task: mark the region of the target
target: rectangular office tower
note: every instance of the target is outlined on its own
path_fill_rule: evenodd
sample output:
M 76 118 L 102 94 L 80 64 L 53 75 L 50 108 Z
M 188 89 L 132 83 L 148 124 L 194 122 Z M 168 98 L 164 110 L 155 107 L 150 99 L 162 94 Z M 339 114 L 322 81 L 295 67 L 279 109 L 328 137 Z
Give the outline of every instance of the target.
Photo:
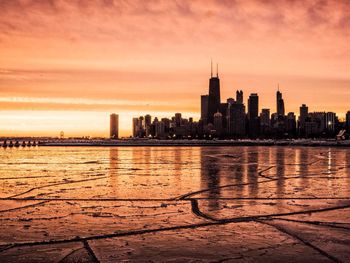
M 248 108 L 249 134 L 250 138 L 256 138 L 259 134 L 260 127 L 260 123 L 258 115 L 259 105 L 259 99 L 258 94 L 254 93 L 253 93 L 249 96 L 248 101 Z
M 204 125 L 207 125 L 208 115 L 208 97 L 210 96 L 206 95 L 201 95 L 201 119 Z
M 113 114 L 110 115 L 110 138 L 113 139 L 118 139 L 119 125 L 119 115 L 113 113 Z

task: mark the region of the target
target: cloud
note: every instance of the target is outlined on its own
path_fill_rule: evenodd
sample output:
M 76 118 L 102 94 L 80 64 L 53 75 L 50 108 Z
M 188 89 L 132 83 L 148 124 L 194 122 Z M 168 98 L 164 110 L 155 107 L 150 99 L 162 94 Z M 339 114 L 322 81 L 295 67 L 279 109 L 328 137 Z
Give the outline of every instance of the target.
M 324 0 L 316 1 L 224 1 L 220 0 L 214 1 L 180 1 L 154 0 L 150 1 L 134 0 L 127 1 L 123 0 L 117 1 L 66 1 L 60 0 L 42 1 L 32 0 L 27 1 L 13 0 L 13 1 L 0 1 L 1 31 L 10 34 L 20 33 L 24 34 L 30 30 L 32 35 L 40 35 L 45 32 L 49 36 L 68 37 L 72 35 L 78 38 L 86 38 L 93 37 L 97 40 L 101 38 L 133 38 L 140 33 L 142 38 L 149 34 L 148 38 L 156 37 L 158 34 L 171 32 L 176 37 L 192 37 L 189 33 L 198 30 L 203 33 L 213 31 L 224 33 L 226 28 L 238 29 L 243 27 L 247 34 L 257 33 L 263 25 L 266 29 L 272 28 L 282 30 L 294 30 L 315 31 L 322 26 L 326 31 L 339 30 L 348 34 L 350 29 L 344 26 L 344 21 L 348 21 L 350 16 L 348 1 L 328 1 Z
M 59 102 L 59 98 L 112 99 L 131 101 L 136 105 L 143 100 L 168 103 L 170 112 L 174 110 L 173 105 L 180 105 L 178 110 L 199 108 L 199 95 L 207 92 L 210 58 L 219 61 L 223 95 L 232 96 L 237 86 L 248 93 L 255 91 L 273 95 L 276 82 L 283 83 L 293 95 L 288 100 L 296 110 L 301 100 L 331 107 L 336 104 L 339 111 L 347 110 L 347 103 L 338 98 L 316 92 L 321 86 L 323 90 L 336 90 L 338 94 L 347 94 L 350 62 L 350 5 L 348 0 L 308 0 L 304 1 L 286 0 L 277 1 L 269 0 L 148 0 L 97 0 L 93 1 L 65 0 L 0 0 L 0 97 L 57 98 L 51 105 L 37 102 L 39 106 L 11 104 L 8 108 L 25 107 L 63 109 L 67 106 Z M 274 99 L 272 95 L 270 100 L 263 101 L 265 107 L 274 107 Z M 299 98 L 306 91 L 306 98 Z M 100 106 L 93 107 L 102 110 Z

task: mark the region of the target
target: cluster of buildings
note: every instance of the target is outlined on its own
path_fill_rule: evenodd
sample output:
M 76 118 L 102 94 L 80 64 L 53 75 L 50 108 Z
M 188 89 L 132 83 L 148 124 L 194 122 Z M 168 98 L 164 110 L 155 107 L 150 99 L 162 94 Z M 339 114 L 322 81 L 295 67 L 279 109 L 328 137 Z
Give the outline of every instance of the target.
M 211 70 L 211 76 L 209 80 L 209 92 L 205 95 L 201 95 L 201 116 L 199 121 L 194 121 L 193 118 L 183 118 L 181 113 L 176 113 L 172 118 L 153 118 L 149 115 L 141 116 L 137 118 L 133 118 L 132 129 L 134 138 L 157 138 L 161 139 L 180 138 L 191 138 L 206 139 L 215 138 L 230 139 L 249 138 L 253 139 L 260 138 L 321 138 L 334 137 L 341 131 L 350 133 L 350 110 L 346 115 L 346 120 L 341 123 L 334 112 L 309 112 L 308 108 L 305 104 L 301 105 L 298 120 L 294 112 L 285 113 L 284 99 L 278 87 L 276 94 L 276 113 L 271 113 L 270 109 L 264 108 L 259 112 L 259 97 L 257 93 L 250 94 L 247 101 L 247 106 L 244 102 L 244 95 L 242 90 L 237 90 L 235 98 L 228 98 L 225 102 L 221 102 L 220 91 L 220 81 L 218 73 L 214 77 Z M 111 138 L 118 138 L 118 129 L 115 124 L 118 120 L 117 115 L 111 114 Z

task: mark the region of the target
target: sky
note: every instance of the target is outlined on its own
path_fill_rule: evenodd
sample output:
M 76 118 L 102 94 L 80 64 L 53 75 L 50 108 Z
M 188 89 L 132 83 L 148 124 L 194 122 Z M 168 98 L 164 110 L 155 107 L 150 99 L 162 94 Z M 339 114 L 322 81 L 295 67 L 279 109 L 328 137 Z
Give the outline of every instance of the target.
M 270 108 L 273 113 L 276 109 L 275 96 L 278 83 L 283 94 L 286 110 L 298 113 L 300 104 L 306 103 L 311 111 L 334 111 L 342 118 L 350 108 L 350 2 L 346 0 L 331 1 L 265 0 L 182 0 L 98 0 L 94 1 L 74 0 L 0 0 L 0 136 L 59 136 L 60 131 L 64 131 L 66 136 L 109 136 L 109 113 L 119 113 L 121 136 L 131 135 L 132 117 L 148 114 L 161 117 L 170 117 L 179 111 L 186 117 L 200 118 L 200 95 L 208 93 L 208 80 L 210 76 L 210 59 L 219 64 L 219 75 L 221 82 L 221 101 L 234 96 L 237 89 L 243 90 L 245 103 L 250 93 L 259 93 L 259 108 Z

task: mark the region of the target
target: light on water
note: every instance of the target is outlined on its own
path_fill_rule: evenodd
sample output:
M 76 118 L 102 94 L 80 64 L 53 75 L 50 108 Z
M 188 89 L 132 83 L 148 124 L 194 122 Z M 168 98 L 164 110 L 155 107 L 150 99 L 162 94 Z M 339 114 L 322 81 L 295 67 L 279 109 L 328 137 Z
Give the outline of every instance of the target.
M 179 261 L 220 259 L 245 257 L 251 260 L 268 260 L 272 255 L 282 259 L 290 254 L 300 255 L 300 259 L 310 258 L 324 260 L 322 255 L 296 241 L 295 236 L 304 239 L 308 242 L 321 243 L 331 239 L 333 246 L 322 248 L 331 256 L 333 248 L 337 250 L 337 258 L 349 259 L 348 249 L 341 243 L 348 239 L 344 227 L 348 229 L 350 220 L 350 177 L 350 151 L 340 148 L 256 147 L 37 147 L 25 148 L 0 149 L 0 251 L 0 257 L 6 262 L 25 262 L 27 256 L 40 262 L 36 249 L 44 249 L 51 262 L 72 253 L 79 258 L 97 257 L 101 262 L 112 262 L 124 260 L 143 261 L 146 257 L 154 260 L 170 257 Z M 93 249 L 95 255 L 85 254 L 81 247 L 88 246 Z M 266 253 L 262 255 L 256 253 L 263 247 Z M 281 233 L 282 228 L 289 236 Z

